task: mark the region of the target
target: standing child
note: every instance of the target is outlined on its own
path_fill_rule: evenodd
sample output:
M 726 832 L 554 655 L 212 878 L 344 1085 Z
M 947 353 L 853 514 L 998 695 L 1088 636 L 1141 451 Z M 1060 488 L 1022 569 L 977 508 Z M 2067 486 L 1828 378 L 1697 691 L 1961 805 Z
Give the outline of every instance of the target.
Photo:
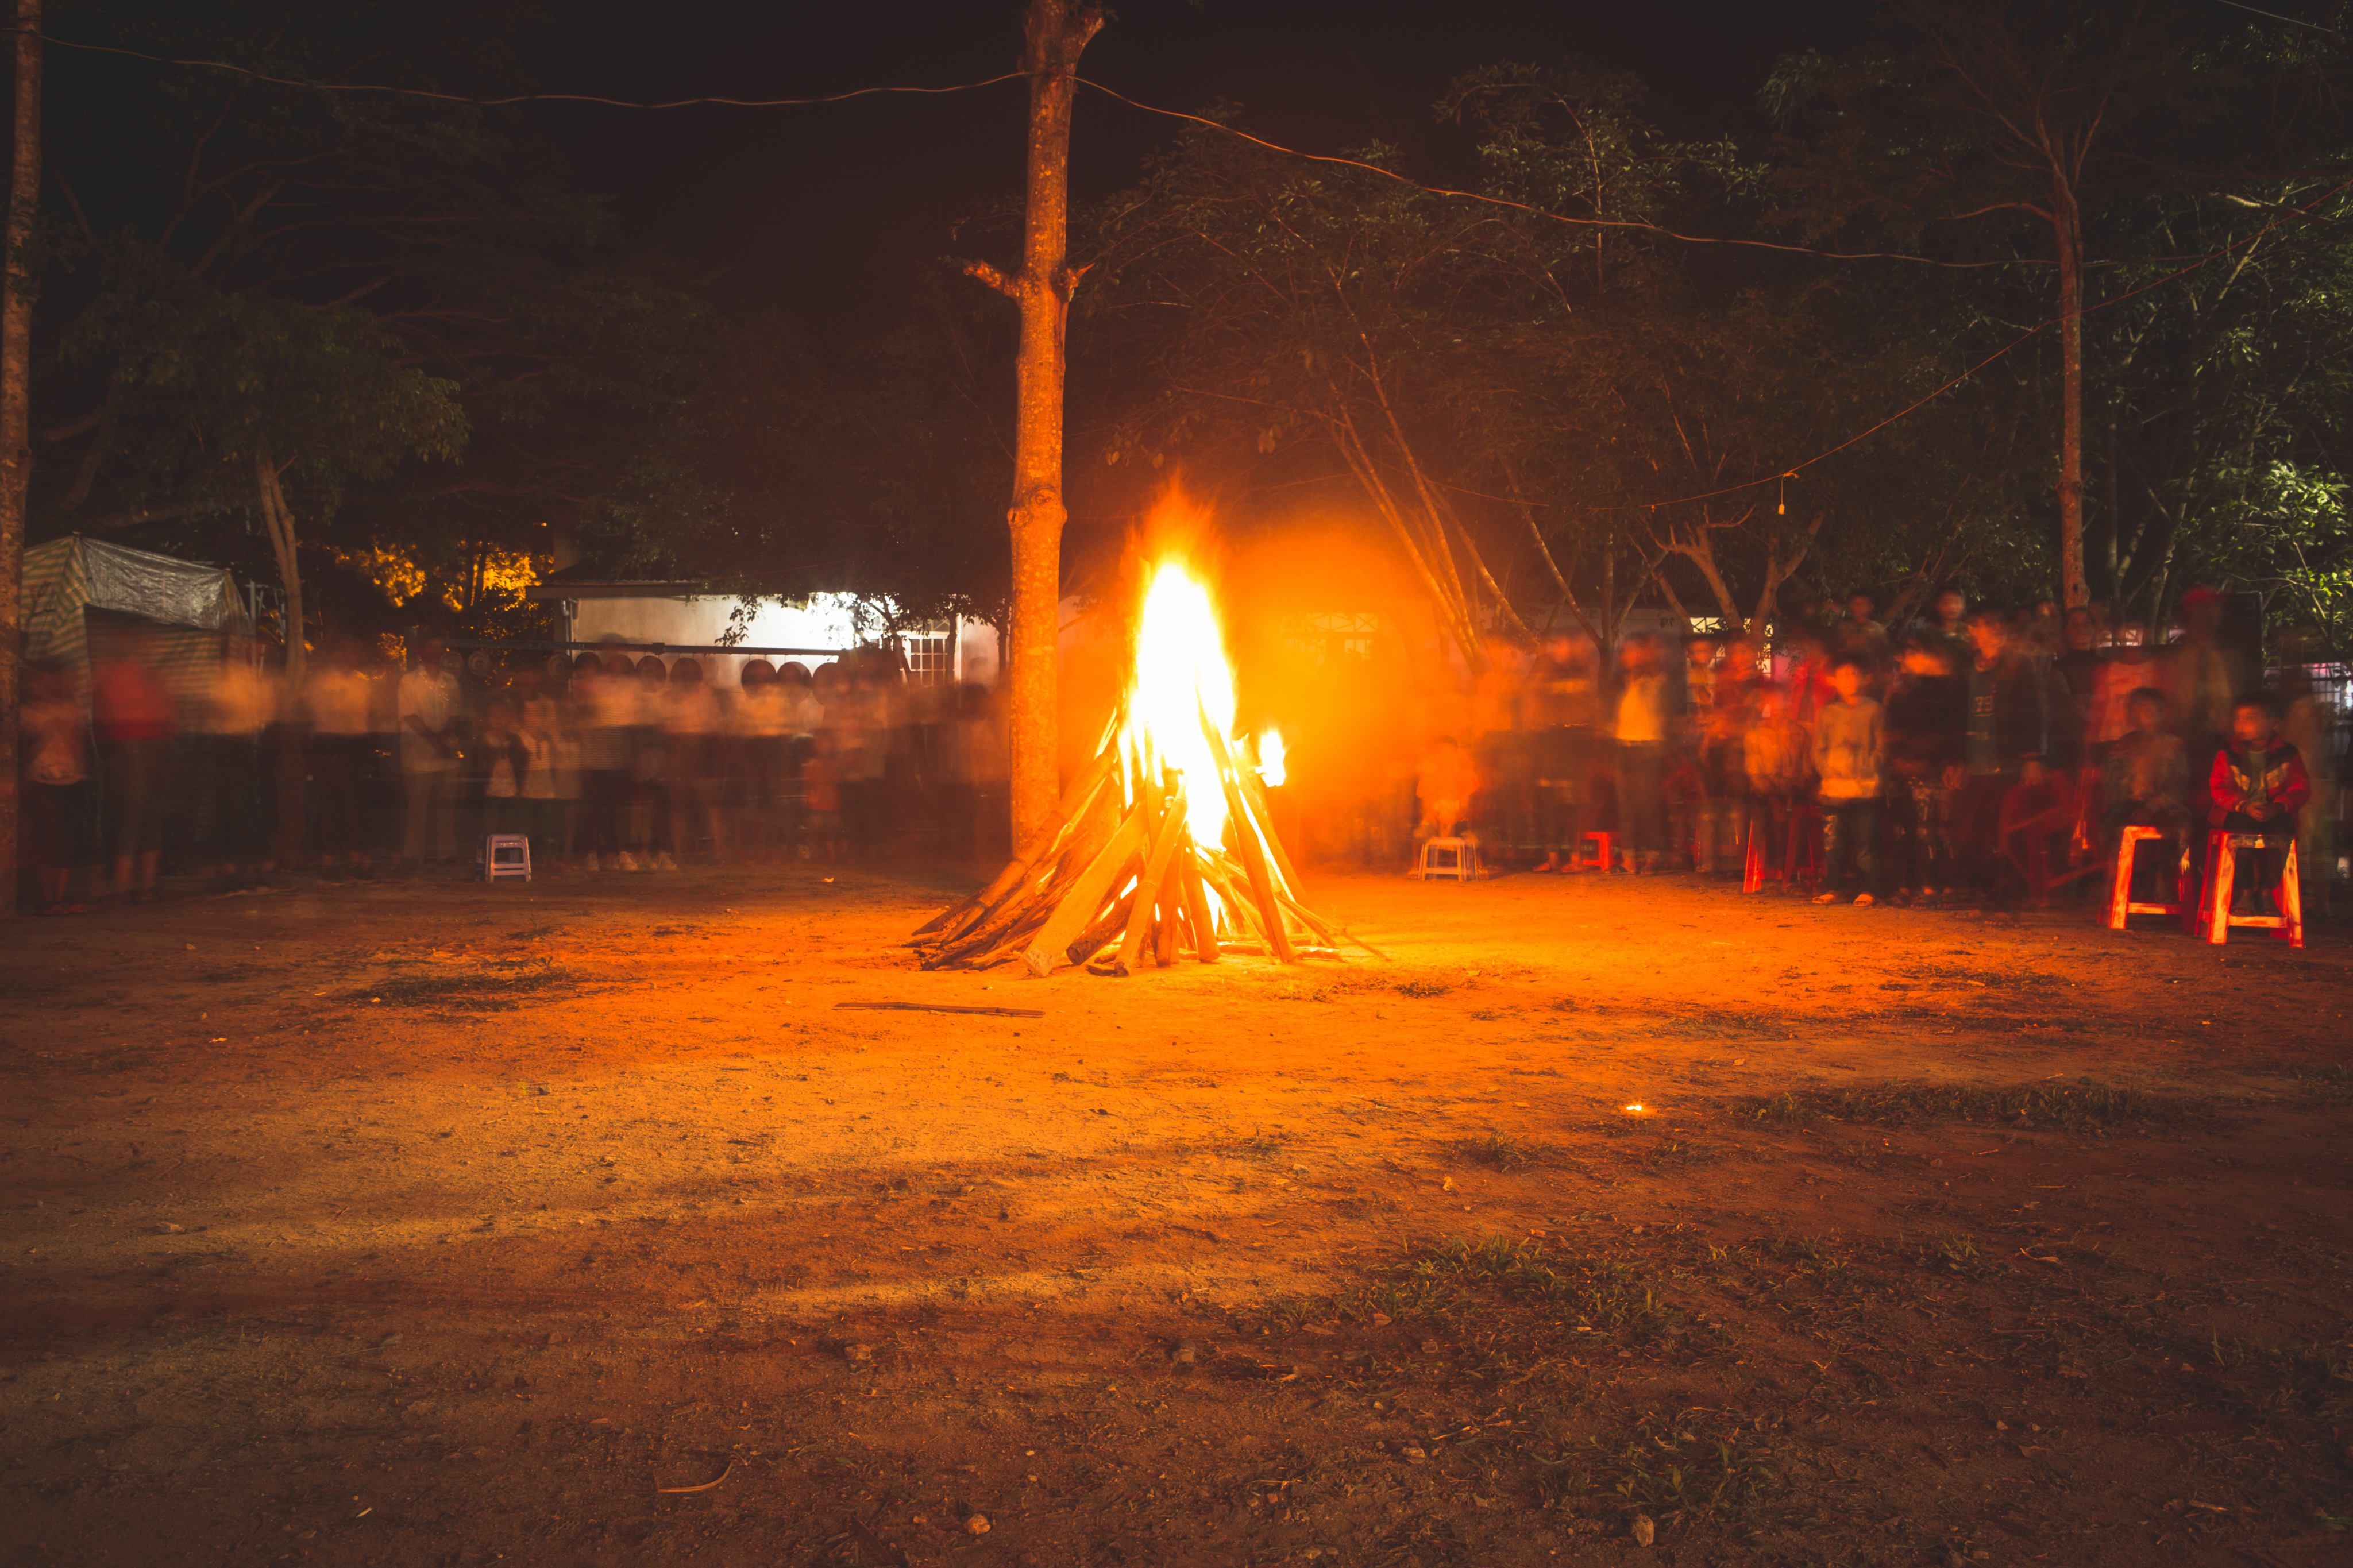
M 811 858 L 820 855 L 828 864 L 840 859 L 843 841 L 842 768 L 835 732 L 828 728 L 817 737 L 814 751 L 803 765 L 805 846 Z
M 1793 821 L 1796 796 L 1804 780 L 1808 742 L 1804 730 L 1789 716 L 1789 694 L 1781 687 L 1767 681 L 1757 686 L 1752 715 L 1742 739 L 1742 768 L 1746 786 L 1749 827 L 1766 864 L 1779 865 L 1791 849 L 1787 838 Z
M 88 863 L 91 812 L 89 732 L 79 703 L 65 673 L 52 667 L 28 668 L 19 718 L 24 773 L 24 834 L 37 873 L 39 914 L 55 916 L 86 912 L 70 896 L 72 875 Z
M 1812 755 L 1824 816 L 1825 864 L 1823 890 L 1815 899 L 1818 903 L 1834 902 L 1851 861 L 1861 887 L 1852 902 L 1858 907 L 1871 907 L 1875 901 L 1879 871 L 1878 835 L 1884 746 L 1883 714 L 1879 704 L 1862 693 L 1866 672 L 1852 657 L 1841 657 L 1831 667 L 1832 700 L 1817 714 Z
M 1955 788 L 1966 776 L 1961 765 L 1967 715 L 1967 693 L 1952 667 L 1950 650 L 1941 640 L 1923 638 L 1906 643 L 1898 658 L 1898 669 L 1886 704 L 1885 729 L 1891 778 L 1888 794 L 1895 816 L 1897 901 L 1915 895 L 1931 904 L 1952 884 L 1954 867 L 1952 820 Z

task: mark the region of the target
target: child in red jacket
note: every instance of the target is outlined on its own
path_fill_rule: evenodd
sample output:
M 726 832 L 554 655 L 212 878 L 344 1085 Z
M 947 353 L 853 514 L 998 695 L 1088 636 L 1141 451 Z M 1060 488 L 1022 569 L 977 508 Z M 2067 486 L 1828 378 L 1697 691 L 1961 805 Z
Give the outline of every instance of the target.
M 2211 826 L 2226 832 L 2262 835 L 2265 847 L 2241 856 L 2242 878 L 2233 896 L 2243 901 L 2250 889 L 2273 888 L 2278 881 L 2284 850 L 2295 841 L 2298 814 L 2311 795 L 2309 778 L 2299 751 L 2279 736 L 2279 716 L 2268 699 L 2253 697 L 2241 700 L 2232 708 L 2231 742 L 2216 755 L 2208 782 Z

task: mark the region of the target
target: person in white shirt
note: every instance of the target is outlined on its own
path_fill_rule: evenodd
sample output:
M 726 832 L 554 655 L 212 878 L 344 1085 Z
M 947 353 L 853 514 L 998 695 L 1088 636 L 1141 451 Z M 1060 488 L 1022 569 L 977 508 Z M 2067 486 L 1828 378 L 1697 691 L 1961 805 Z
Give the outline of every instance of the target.
M 459 694 L 456 679 L 444 664 L 442 644 L 429 639 L 420 646 L 415 665 L 398 680 L 396 700 L 399 755 L 406 798 L 406 821 L 403 858 L 418 863 L 428 858 L 444 860 L 454 858 L 454 813 L 458 763 L 453 729 Z

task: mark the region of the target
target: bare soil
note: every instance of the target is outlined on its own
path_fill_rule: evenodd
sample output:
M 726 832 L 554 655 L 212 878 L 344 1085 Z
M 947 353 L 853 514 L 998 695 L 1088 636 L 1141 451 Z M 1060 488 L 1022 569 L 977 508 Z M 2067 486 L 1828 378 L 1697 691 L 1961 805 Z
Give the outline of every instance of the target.
M 1286 969 L 1250 958 L 1113 979 L 917 973 L 896 943 L 960 879 L 798 868 L 476 885 L 415 882 L 180 901 L 12 928 L 0 977 L 0 1563 L 1155 1564 L 2323 1563 L 2353 1557 L 2353 952 L 2338 931 L 2299 954 L 2257 936 L 2215 951 L 2159 930 L 2117 937 L 2071 913 L 2013 922 L 1757 899 L 1683 879 L 1511 879 L 1469 888 L 1314 876 L 1312 900 L 1392 957 Z M 865 1009 L 873 1002 L 1039 1009 L 1043 1017 Z

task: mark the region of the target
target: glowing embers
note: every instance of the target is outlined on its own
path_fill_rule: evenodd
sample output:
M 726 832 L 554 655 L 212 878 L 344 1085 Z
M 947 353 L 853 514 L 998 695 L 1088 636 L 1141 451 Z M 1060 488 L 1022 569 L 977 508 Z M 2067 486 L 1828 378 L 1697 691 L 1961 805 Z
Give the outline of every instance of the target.
M 1069 794 L 1057 824 L 1021 851 L 984 891 L 928 922 L 913 938 L 924 967 L 983 965 L 1018 955 L 1039 976 L 1069 963 L 1086 963 L 1093 973 L 1125 975 L 1147 961 L 1166 966 L 1188 954 L 1206 963 L 1231 952 L 1270 953 L 1282 961 L 1334 953 L 1347 937 L 1300 904 L 1297 875 L 1273 829 L 1263 786 L 1283 779 L 1281 738 L 1270 729 L 1258 742 L 1254 766 L 1249 742 L 1234 734 L 1235 686 L 1212 596 L 1180 555 L 1170 554 L 1149 571 L 1139 611 L 1134 668 L 1127 692 L 1092 767 Z

